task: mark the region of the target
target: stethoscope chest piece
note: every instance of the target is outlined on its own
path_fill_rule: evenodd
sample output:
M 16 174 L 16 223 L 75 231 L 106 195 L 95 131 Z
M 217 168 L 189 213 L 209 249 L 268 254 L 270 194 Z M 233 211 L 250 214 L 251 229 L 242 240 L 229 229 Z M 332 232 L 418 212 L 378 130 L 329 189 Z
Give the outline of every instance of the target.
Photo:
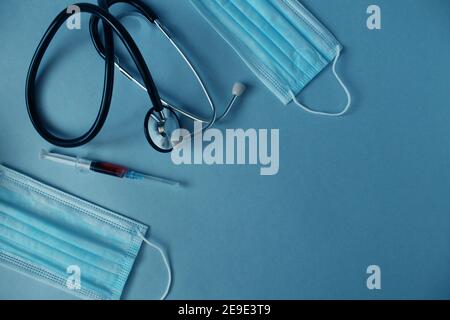
M 172 151 L 175 143 L 180 140 L 180 129 L 181 127 L 179 119 L 175 112 L 165 107 L 160 113 L 153 107 L 147 114 L 145 119 L 144 128 L 145 134 L 148 141 L 152 147 L 161 152 L 167 153 Z

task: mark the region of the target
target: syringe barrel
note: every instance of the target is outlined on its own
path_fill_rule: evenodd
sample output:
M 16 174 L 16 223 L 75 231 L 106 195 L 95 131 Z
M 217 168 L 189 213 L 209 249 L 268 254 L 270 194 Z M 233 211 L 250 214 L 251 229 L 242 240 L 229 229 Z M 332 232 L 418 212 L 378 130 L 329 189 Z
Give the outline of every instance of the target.
M 100 173 L 122 178 L 127 174 L 128 170 L 126 167 L 106 162 L 96 161 L 92 161 L 90 165 L 90 170 Z

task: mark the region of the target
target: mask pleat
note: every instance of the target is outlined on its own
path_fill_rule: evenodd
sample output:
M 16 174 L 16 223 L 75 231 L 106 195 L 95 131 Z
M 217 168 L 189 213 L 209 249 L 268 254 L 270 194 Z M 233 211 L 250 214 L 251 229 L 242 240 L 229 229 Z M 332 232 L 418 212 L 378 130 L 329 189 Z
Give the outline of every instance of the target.
M 295 0 L 294 1 L 288 0 L 268 0 L 260 2 L 269 2 L 278 7 L 278 11 L 282 13 L 285 17 L 303 36 L 307 40 L 314 45 L 315 49 L 329 62 L 333 59 L 336 53 L 336 48 L 339 44 L 333 35 L 308 11 L 303 6 L 299 1 Z
M 81 269 L 83 276 L 83 280 L 86 286 L 92 285 L 104 288 L 104 283 L 112 282 L 116 280 L 124 262 L 123 254 L 115 253 L 113 257 L 116 260 L 109 260 L 105 257 L 105 253 L 100 249 L 98 254 L 70 244 L 67 239 L 71 239 L 72 243 L 79 243 L 83 242 L 83 238 L 78 236 L 73 237 L 73 232 L 58 231 L 61 238 L 56 238 L 51 235 L 56 229 L 46 227 L 44 233 L 41 229 L 45 223 L 32 218 L 32 225 L 23 221 L 17 220 L 21 218 L 33 217 L 33 213 L 27 211 L 23 209 L 19 210 L 0 201 L 0 227 L 4 226 L 10 229 L 3 229 L 8 236 L 7 240 L 19 243 L 26 243 L 27 245 L 21 247 L 19 256 L 27 255 L 28 252 L 35 252 L 34 259 L 38 258 L 47 268 L 59 274 L 64 274 L 70 265 L 77 265 Z M 92 247 L 89 242 L 87 248 Z M 1 213 L 2 211 L 10 214 Z
M 29 261 L 31 261 L 49 271 L 63 278 L 68 278 L 67 267 L 73 265 L 77 265 L 81 271 L 81 279 L 83 287 L 100 291 L 103 296 L 108 296 L 112 293 L 109 288 L 104 284 L 110 282 L 115 282 L 117 276 L 108 273 L 100 272 L 94 268 L 68 256 L 40 243 L 10 229 L 4 226 L 0 225 L 0 244 L 3 249 L 24 258 Z
M 280 45 L 284 44 L 284 50 L 286 54 L 293 63 L 300 73 L 307 73 L 309 79 L 320 71 L 322 65 L 326 65 L 327 61 L 316 51 L 314 46 L 310 42 L 305 40 L 301 31 L 295 28 L 285 16 L 271 2 L 254 0 L 241 1 L 236 2 L 242 4 L 247 4 L 253 8 L 254 13 L 248 16 L 251 17 L 258 15 L 263 19 L 264 28 L 261 30 L 266 34 L 270 34 L 277 38 Z
M 119 251 L 124 252 L 127 248 L 127 244 L 132 237 L 129 231 L 118 228 L 106 219 L 99 218 L 98 215 L 92 215 L 87 209 L 80 213 L 80 206 L 68 205 L 64 202 L 57 201 L 51 198 L 46 199 L 40 194 L 31 194 L 35 200 L 30 209 L 31 212 L 36 203 L 40 205 L 45 205 L 45 211 L 38 211 L 46 221 L 46 225 L 50 224 L 56 226 L 57 230 L 63 228 L 77 236 L 84 239 L 98 244 L 102 251 L 105 247 L 115 251 Z M 111 232 L 115 232 L 115 237 L 107 237 Z M 44 203 L 40 203 L 44 198 Z
M 253 54 L 257 56 L 261 60 L 270 61 L 269 65 L 264 66 L 266 67 L 275 68 L 277 72 L 283 74 L 283 78 L 287 78 L 291 84 L 296 85 L 298 80 L 294 75 L 293 70 L 286 69 L 284 63 L 289 62 L 282 54 L 277 54 L 281 51 L 272 44 L 274 43 L 267 43 L 268 49 L 262 45 L 261 35 L 257 33 L 251 32 L 251 28 L 256 29 L 242 13 L 232 6 L 231 2 L 227 2 L 227 5 L 219 6 L 215 0 L 211 0 L 204 3 L 207 7 L 219 17 L 222 23 L 228 27 L 238 38 L 240 38 L 245 46 L 249 47 Z
M 14 270 L 26 275 L 35 277 L 38 276 L 40 281 L 49 282 L 53 286 L 59 288 L 63 287 L 67 287 L 67 275 L 63 276 L 52 273 L 44 269 L 40 265 L 31 264 L 22 257 L 20 257 L 11 253 L 15 249 L 9 249 L 9 252 L 4 251 L 0 251 L 0 263 Z M 80 297 L 98 300 L 102 300 L 109 299 L 110 295 L 100 295 L 96 290 L 92 290 L 92 288 L 83 287 L 76 291 L 71 291 L 76 295 Z
M 55 250 L 72 258 L 73 260 L 78 259 L 88 265 L 94 266 L 103 272 L 116 273 L 120 272 L 120 261 L 113 261 L 71 244 L 55 237 L 36 228 L 31 225 L 16 219 L 13 216 L 4 214 L 0 207 L 0 223 L 18 234 L 24 235 L 30 242 L 34 241 L 48 247 L 48 250 Z
M 123 254 L 123 253 L 128 248 L 120 248 L 110 245 L 107 247 L 101 245 L 101 238 L 97 238 L 91 239 L 84 237 L 79 228 L 74 225 L 63 225 L 54 221 L 60 214 L 61 210 L 56 210 L 52 213 L 51 207 L 47 207 L 44 213 L 40 211 L 36 202 L 33 206 L 25 205 L 18 207 L 7 200 L 0 197 L 0 208 L 2 208 L 5 213 L 13 214 L 15 218 L 21 221 L 26 221 L 35 228 L 44 233 L 52 236 L 62 242 L 70 243 L 71 244 L 78 249 L 87 250 L 93 255 L 101 255 L 112 261 L 117 261 Z M 53 221 L 49 220 L 50 215 Z M 34 211 L 31 207 L 34 207 Z
M 305 73 L 309 75 L 315 72 L 309 62 L 297 54 L 295 49 L 266 21 L 264 16 L 259 13 L 251 4 L 250 2 L 238 2 L 230 2 L 230 9 L 231 15 L 237 19 L 245 19 L 246 22 L 243 26 L 246 31 L 260 44 L 260 47 L 266 47 L 271 55 L 278 63 L 282 67 L 284 71 L 288 73 L 294 83 L 299 82 L 303 85 L 306 80 Z M 274 37 L 268 36 L 269 34 Z

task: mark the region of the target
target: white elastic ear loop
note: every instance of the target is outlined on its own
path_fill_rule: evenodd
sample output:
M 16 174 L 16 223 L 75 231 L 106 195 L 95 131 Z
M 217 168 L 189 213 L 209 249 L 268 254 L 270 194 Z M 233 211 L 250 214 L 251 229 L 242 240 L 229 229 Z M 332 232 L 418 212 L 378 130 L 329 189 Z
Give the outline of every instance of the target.
M 334 113 L 322 112 L 316 111 L 306 106 L 299 102 L 295 95 L 292 91 L 288 91 L 291 96 L 295 104 L 296 104 L 305 111 L 312 114 L 333 117 L 338 117 L 343 115 L 348 112 L 349 109 L 352 103 L 352 98 L 350 93 L 348 89 L 337 73 L 336 70 L 336 65 L 341 53 L 341 51 L 340 47 L 337 47 L 337 54 L 334 60 L 332 69 L 334 75 L 343 89 L 347 97 L 347 103 L 346 107 L 342 111 L 338 113 Z
M 163 259 L 168 275 L 168 280 L 166 288 L 163 294 L 160 299 L 160 300 L 164 300 L 167 296 L 171 287 L 172 278 L 172 274 L 170 265 L 167 257 L 163 249 L 159 246 L 153 243 L 147 239 L 139 232 L 138 231 L 138 235 L 146 244 L 155 249 L 159 252 Z

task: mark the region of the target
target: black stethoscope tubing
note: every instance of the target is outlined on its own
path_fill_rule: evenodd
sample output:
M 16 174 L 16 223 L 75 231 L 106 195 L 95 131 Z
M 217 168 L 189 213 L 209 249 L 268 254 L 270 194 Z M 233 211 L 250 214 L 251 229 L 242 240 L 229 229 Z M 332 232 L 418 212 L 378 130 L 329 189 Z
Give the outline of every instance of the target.
M 153 110 L 160 114 L 160 118 L 164 119 L 162 102 L 156 86 L 146 63 L 140 51 L 132 37 L 122 24 L 113 16 L 109 13 L 108 8 L 112 5 L 121 2 L 130 4 L 142 13 L 149 21 L 154 22 L 156 16 L 146 5 L 136 0 L 121 1 L 117 0 L 99 0 L 99 6 L 86 3 L 75 4 L 82 13 L 91 13 L 90 30 L 93 42 L 98 52 L 102 54 L 105 60 L 104 84 L 100 108 L 95 121 L 88 131 L 79 137 L 66 139 L 58 136 L 49 131 L 40 115 L 36 99 L 36 79 L 40 64 L 51 42 L 59 29 L 72 14 L 64 10 L 55 18 L 45 33 L 36 50 L 31 62 L 26 81 L 26 101 L 28 113 L 34 127 L 45 140 L 54 145 L 66 148 L 73 148 L 86 144 L 96 137 L 105 123 L 111 105 L 114 81 L 115 56 L 113 30 L 125 46 L 133 60 L 141 76 L 153 106 Z M 103 29 L 105 45 L 101 44 L 98 28 L 98 23 L 101 19 L 103 23 Z

